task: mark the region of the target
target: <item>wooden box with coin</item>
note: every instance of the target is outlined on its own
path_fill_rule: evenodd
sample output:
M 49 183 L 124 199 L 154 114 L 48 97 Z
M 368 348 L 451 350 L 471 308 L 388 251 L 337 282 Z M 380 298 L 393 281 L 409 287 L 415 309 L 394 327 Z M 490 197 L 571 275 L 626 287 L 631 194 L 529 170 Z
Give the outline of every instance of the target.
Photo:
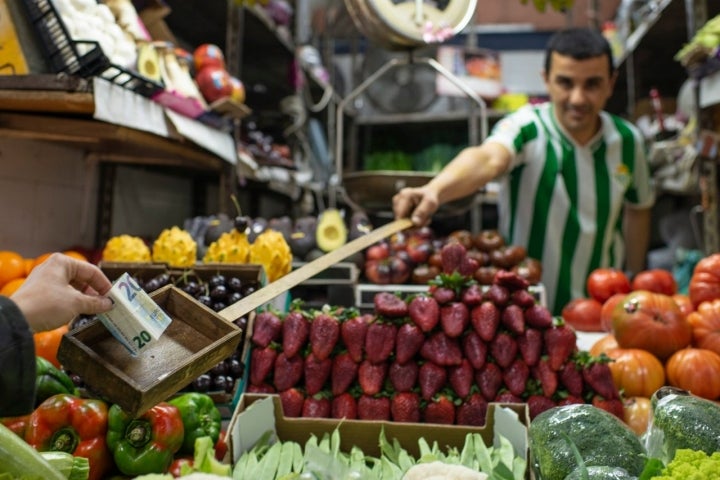
M 138 356 L 132 356 L 98 319 L 85 326 L 67 333 L 62 339 L 58 353 L 58 359 L 66 369 L 79 375 L 90 389 L 108 401 L 120 405 L 128 414 L 139 415 L 156 404 L 167 399 L 235 351 L 240 341 L 242 332 L 238 327 L 176 287 L 168 285 L 150 294 L 152 298 L 173 320 L 158 340 L 151 342 Z

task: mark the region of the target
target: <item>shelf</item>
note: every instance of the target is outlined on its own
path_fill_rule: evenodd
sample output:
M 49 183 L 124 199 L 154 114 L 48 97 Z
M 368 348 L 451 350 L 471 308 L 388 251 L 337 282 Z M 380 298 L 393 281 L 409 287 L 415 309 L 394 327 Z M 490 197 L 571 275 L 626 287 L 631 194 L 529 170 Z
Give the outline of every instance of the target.
M 359 126 L 382 125 L 391 124 L 414 123 L 456 122 L 461 121 L 466 123 L 471 112 L 464 110 L 457 111 L 438 113 L 419 112 L 390 114 L 373 114 L 357 115 L 354 119 L 354 123 Z M 488 118 L 501 118 L 506 112 L 494 110 L 487 110 Z
M 660 18 L 665 10 L 674 0 L 660 0 L 657 5 L 628 36 L 625 43 L 623 54 L 619 63 L 623 63 L 632 52 L 637 48 L 644 37 Z

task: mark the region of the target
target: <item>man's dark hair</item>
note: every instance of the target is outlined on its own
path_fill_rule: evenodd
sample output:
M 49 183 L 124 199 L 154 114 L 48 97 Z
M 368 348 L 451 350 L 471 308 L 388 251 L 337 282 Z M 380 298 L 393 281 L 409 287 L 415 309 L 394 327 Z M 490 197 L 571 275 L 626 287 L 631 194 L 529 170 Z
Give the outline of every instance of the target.
M 552 52 L 556 52 L 561 55 L 570 57 L 577 60 L 583 60 L 600 56 L 607 56 L 611 76 L 615 69 L 610 45 L 604 36 L 599 32 L 593 29 L 576 27 L 578 28 L 570 28 L 559 31 L 552 35 L 547 44 L 545 62 L 545 71 L 550 72 Z

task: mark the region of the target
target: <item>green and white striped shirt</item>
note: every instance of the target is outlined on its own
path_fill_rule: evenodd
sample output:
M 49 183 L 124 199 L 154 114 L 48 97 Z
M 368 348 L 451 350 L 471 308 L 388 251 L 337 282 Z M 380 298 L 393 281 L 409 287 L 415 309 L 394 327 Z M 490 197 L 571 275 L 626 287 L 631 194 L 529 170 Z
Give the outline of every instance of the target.
M 498 181 L 501 185 L 498 201 L 499 229 L 509 243 L 526 246 L 529 256 L 541 260 L 543 269 L 542 280 L 547 292 L 548 306 L 556 315 L 572 298 L 586 297 L 585 284 L 590 271 L 601 266 L 623 268 L 625 251 L 622 233 L 622 208 L 624 202 L 641 207 L 650 207 L 655 200 L 642 136 L 638 129 L 625 120 L 605 112 L 601 114 L 602 128 L 594 138 L 584 146 L 578 145 L 558 122 L 551 102 L 535 106 L 527 106 L 504 118 L 494 127 L 489 140 L 501 143 L 512 153 L 511 170 Z

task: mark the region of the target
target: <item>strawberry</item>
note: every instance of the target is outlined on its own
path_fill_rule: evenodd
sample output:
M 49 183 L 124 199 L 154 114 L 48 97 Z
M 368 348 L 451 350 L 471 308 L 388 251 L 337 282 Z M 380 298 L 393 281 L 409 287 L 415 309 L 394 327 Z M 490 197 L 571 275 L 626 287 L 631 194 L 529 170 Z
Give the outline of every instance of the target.
M 309 343 L 312 351 L 318 359 L 322 360 L 329 357 L 339 338 L 340 332 L 340 325 L 337 319 L 332 314 L 322 312 L 315 316 L 310 325 Z
M 362 395 L 358 400 L 358 419 L 363 420 L 388 421 L 391 419 L 391 403 L 390 399 L 384 396 L 380 396 Z
M 525 323 L 522 308 L 517 305 L 509 304 L 503 311 L 501 317 L 501 324 L 512 333 L 516 335 L 521 335 L 525 329 Z
M 440 305 L 442 305 L 456 300 L 457 296 L 454 289 L 444 286 L 433 287 L 430 291 L 432 296 L 436 301 Z
M 546 397 L 542 395 L 530 395 L 526 401 L 528 405 L 529 415 L 531 420 L 541 413 L 552 408 L 556 406 L 556 403 L 550 398 Z
M 466 255 L 462 260 L 458 268 L 458 271 L 462 276 L 472 278 L 475 272 L 480 266 L 478 261 L 474 258 L 470 257 Z
M 524 316 L 526 324 L 532 327 L 543 330 L 552 327 L 553 321 L 552 315 L 548 308 L 538 303 L 536 303 L 524 310 Z
M 458 425 L 479 426 L 485 425 L 488 405 L 487 400 L 478 392 L 472 394 L 459 405 L 456 410 L 456 422 Z
M 369 314 L 364 314 L 348 319 L 341 324 L 340 334 L 344 344 L 351 357 L 356 363 L 360 363 L 363 359 L 365 339 L 368 328 L 374 317 Z
M 333 395 L 339 395 L 347 391 L 355 380 L 359 369 L 359 364 L 353 360 L 347 351 L 336 356 L 332 360 L 332 364 L 330 377 L 331 379 L 331 391 Z
M 452 399 L 447 395 L 439 395 L 427 403 L 423 412 L 423 421 L 426 423 L 451 425 L 455 423 L 455 406 Z
M 404 323 L 397 331 L 395 349 L 395 359 L 399 364 L 404 364 L 412 360 L 419 351 L 425 340 L 425 336 L 422 330 L 415 323 Z
M 388 363 L 382 363 L 374 364 L 365 359 L 359 366 L 358 371 L 358 382 L 362 390 L 365 395 L 373 395 L 378 394 L 382 390 L 383 384 L 387 375 L 388 367 Z
M 390 365 L 388 372 L 388 377 L 391 384 L 396 392 L 403 392 L 412 390 L 416 384 L 419 372 L 419 366 L 415 361 L 411 361 L 404 364 L 401 364 L 396 361 Z
M 493 341 L 500 323 L 500 311 L 496 305 L 489 301 L 485 301 L 478 306 L 474 307 L 471 311 L 471 323 L 473 328 L 484 342 L 487 342 Z
M 536 303 L 536 299 L 527 289 L 522 289 L 513 291 L 510 296 L 510 303 L 518 306 L 523 310 L 524 310 L 532 306 Z
M 545 350 L 547 354 L 551 368 L 556 371 L 560 370 L 563 364 L 567 361 L 570 356 L 577 348 L 577 342 L 575 332 L 568 326 L 562 323 L 544 331 L 544 338 Z
M 305 345 L 308 339 L 310 330 L 310 323 L 301 311 L 291 311 L 284 318 L 282 324 L 282 350 L 290 357 L 295 356 Z
M 466 256 L 467 252 L 466 248 L 461 244 L 457 242 L 451 242 L 453 243 L 448 243 L 443 246 L 440 252 L 442 269 L 443 273 L 447 274 L 451 274 L 455 271 L 460 269 L 461 264 Z
M 419 367 L 418 380 L 421 396 L 424 400 L 428 401 L 447 385 L 448 377 L 447 370 L 443 367 L 432 362 L 425 362 Z
M 510 296 L 508 289 L 500 285 L 492 284 L 487 289 L 484 294 L 484 300 L 492 303 L 499 308 L 505 307 L 508 304 Z
M 559 381 L 568 392 L 571 395 L 581 397 L 584 387 L 584 383 L 583 376 L 581 372 L 574 361 L 568 361 L 563 366 L 558 375 Z
M 543 357 L 532 369 L 533 377 L 538 381 L 543 393 L 546 397 L 550 397 L 554 394 L 558 387 L 559 381 L 557 372 L 552 369 L 547 358 Z
M 470 330 L 462 339 L 462 350 L 465 357 L 474 369 L 480 369 L 485 363 L 488 350 L 487 345 L 474 330 Z
M 597 394 L 608 400 L 619 399 L 619 393 L 613 379 L 612 373 L 607 363 L 600 361 L 591 361 L 582 369 L 582 373 L 585 384 L 591 388 Z
M 393 421 L 398 422 L 420 422 L 420 398 L 416 392 L 399 392 L 394 395 L 391 400 L 391 416 Z
M 270 394 L 276 393 L 275 387 L 267 383 L 263 383 L 258 385 L 249 384 L 246 389 L 247 393 Z
M 530 368 L 522 359 L 516 358 L 509 366 L 503 370 L 503 381 L 508 390 L 513 394 L 519 396 L 525 392 L 530 373 Z
M 273 371 L 275 361 L 278 354 L 273 346 L 269 346 L 264 348 L 254 347 L 251 352 L 250 371 L 250 383 L 254 385 L 259 385 L 265 382 L 265 381 Z
M 417 295 L 408 303 L 408 312 L 411 320 L 424 332 L 429 332 L 436 326 L 439 321 L 439 306 L 437 300 L 431 296 L 427 295 Z
M 450 338 L 443 331 L 438 331 L 428 337 L 420 349 L 420 355 L 425 359 L 435 363 L 441 366 L 448 366 L 459 365 L 462 360 L 462 352 L 458 340 Z
M 333 360 L 329 358 L 319 359 L 311 352 L 306 356 L 304 364 L 305 388 L 307 396 L 313 396 L 322 390 L 330 376 L 331 371 L 333 364 Z
M 300 417 L 302 413 L 305 396 L 298 388 L 290 388 L 279 393 L 279 396 L 283 410 L 284 417 Z
M 469 308 L 475 307 L 480 304 L 483 300 L 483 293 L 482 288 L 478 283 L 473 283 L 463 290 L 461 294 L 461 301 Z
M 497 394 L 493 402 L 500 403 L 523 403 L 523 399 L 519 396 L 514 394 L 508 390 L 504 389 Z
M 293 387 L 302 379 L 304 360 L 300 355 L 289 358 L 282 352 L 276 358 L 274 367 L 273 382 L 277 391 L 283 391 Z
M 566 395 L 557 402 L 557 406 L 562 406 L 576 404 L 583 404 L 586 402 L 585 401 L 582 397 L 574 395 Z
M 529 281 L 512 270 L 499 269 L 496 273 L 493 282 L 494 284 L 505 287 L 510 291 L 525 290 L 529 287 Z
M 624 418 L 624 411 L 623 404 L 621 400 L 617 398 L 611 399 L 606 399 L 600 396 L 596 395 L 592 397 L 592 405 L 598 408 L 600 408 L 614 415 L 623 421 Z
M 502 373 L 501 369 L 494 363 L 486 363 L 482 368 L 475 373 L 475 381 L 485 399 L 489 401 L 493 401 L 497 395 L 497 393 L 503 382 Z
M 357 418 L 357 401 L 350 393 L 346 392 L 334 397 L 331 402 L 331 412 L 330 417 L 336 419 L 347 419 L 352 420 Z
M 406 316 L 408 313 L 408 307 L 406 302 L 396 294 L 388 292 L 378 292 L 374 297 L 374 302 L 375 312 L 379 315 L 390 318 L 394 318 Z
M 541 356 L 543 348 L 543 336 L 542 332 L 534 328 L 527 328 L 523 334 L 518 336 L 516 339 L 521 356 L 527 365 L 532 366 L 537 364 Z
M 470 363 L 467 359 L 463 359 L 461 364 L 457 366 L 448 367 L 448 381 L 458 398 L 464 398 L 468 396 L 474 380 L 474 370 Z
M 268 346 L 272 341 L 276 341 L 279 339 L 282 329 L 282 322 L 277 315 L 269 311 L 264 311 L 257 314 L 254 321 L 253 331 L 251 339 L 254 345 L 264 348 Z
M 467 306 L 461 302 L 450 302 L 450 303 L 443 305 L 440 310 L 440 322 L 442 329 L 448 337 L 453 338 L 459 337 L 469 325 L 469 311 Z
M 499 367 L 506 368 L 515 360 L 518 352 L 518 346 L 516 341 L 510 334 L 503 332 L 499 332 L 489 344 L 489 350 L 490 354 L 495 360 Z
M 381 363 L 386 361 L 392 353 L 395 347 L 397 328 L 394 324 L 379 321 L 377 320 L 369 325 L 366 336 L 364 349 L 367 360 L 373 363 Z
M 321 394 L 317 394 L 312 396 L 307 396 L 304 401 L 302 411 L 302 417 L 315 418 L 326 418 L 330 417 L 331 411 L 331 401 L 325 396 Z

